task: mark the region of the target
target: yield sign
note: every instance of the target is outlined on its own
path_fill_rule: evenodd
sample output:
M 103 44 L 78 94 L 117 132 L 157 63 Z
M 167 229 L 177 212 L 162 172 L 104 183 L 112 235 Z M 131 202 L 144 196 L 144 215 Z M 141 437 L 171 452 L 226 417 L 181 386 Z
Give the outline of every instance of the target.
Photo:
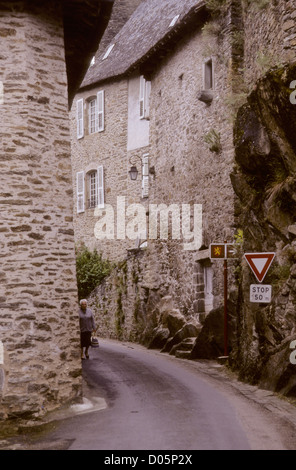
M 262 282 L 274 258 L 275 254 L 276 253 L 245 253 L 245 258 L 247 261 L 254 274 L 259 282 Z

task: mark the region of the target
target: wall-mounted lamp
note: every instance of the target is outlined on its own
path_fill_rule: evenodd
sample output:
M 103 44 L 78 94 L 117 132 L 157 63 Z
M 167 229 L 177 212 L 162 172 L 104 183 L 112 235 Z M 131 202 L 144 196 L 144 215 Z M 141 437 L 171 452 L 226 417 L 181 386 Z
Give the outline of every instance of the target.
M 136 180 L 138 175 L 138 171 L 136 166 L 134 162 L 130 161 L 133 160 L 136 158 L 138 158 L 141 162 L 141 168 L 142 166 L 142 161 L 141 157 L 137 156 L 134 157 L 131 157 L 129 161 L 132 166 L 128 173 L 129 173 L 130 177 L 131 180 L 134 181 Z
M 132 181 L 136 180 L 138 175 L 138 171 L 136 166 L 132 166 L 129 172 L 130 178 Z

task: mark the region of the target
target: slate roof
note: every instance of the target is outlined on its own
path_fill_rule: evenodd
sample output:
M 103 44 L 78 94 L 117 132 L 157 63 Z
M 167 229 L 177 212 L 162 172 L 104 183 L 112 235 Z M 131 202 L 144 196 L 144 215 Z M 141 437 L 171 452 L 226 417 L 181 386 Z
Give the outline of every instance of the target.
M 164 53 L 170 43 L 177 40 L 178 37 L 191 27 L 197 28 L 199 19 L 202 24 L 207 14 L 204 0 L 143 0 L 142 2 L 124 26 L 111 42 L 115 44 L 110 54 L 106 59 L 102 60 L 106 51 L 98 53 L 95 60 L 95 64 L 89 68 L 82 83 L 81 88 L 91 87 L 99 82 L 126 75 L 131 73 L 154 56 L 159 56 L 160 52 Z M 178 14 L 179 16 L 174 26 L 170 27 L 170 23 Z

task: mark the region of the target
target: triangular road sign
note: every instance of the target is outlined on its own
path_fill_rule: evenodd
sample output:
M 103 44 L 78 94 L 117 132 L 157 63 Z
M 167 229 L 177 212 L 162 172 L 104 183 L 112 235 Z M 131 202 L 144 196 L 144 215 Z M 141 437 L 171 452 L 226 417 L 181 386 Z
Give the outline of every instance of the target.
M 245 258 L 257 279 L 260 283 L 262 282 L 275 256 L 275 253 L 245 253 Z

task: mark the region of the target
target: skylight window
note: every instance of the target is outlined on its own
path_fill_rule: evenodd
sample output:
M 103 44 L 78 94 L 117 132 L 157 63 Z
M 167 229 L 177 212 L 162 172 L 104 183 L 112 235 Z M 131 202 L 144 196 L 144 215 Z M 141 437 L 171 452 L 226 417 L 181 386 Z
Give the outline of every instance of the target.
M 110 54 L 115 44 L 111 44 L 108 48 L 104 55 L 102 60 L 105 60 Z
M 180 15 L 176 15 L 172 20 L 169 26 L 169 27 L 173 27 L 176 23 L 179 18 Z
M 93 66 L 95 63 L 95 56 L 93 56 L 90 63 L 90 66 Z

